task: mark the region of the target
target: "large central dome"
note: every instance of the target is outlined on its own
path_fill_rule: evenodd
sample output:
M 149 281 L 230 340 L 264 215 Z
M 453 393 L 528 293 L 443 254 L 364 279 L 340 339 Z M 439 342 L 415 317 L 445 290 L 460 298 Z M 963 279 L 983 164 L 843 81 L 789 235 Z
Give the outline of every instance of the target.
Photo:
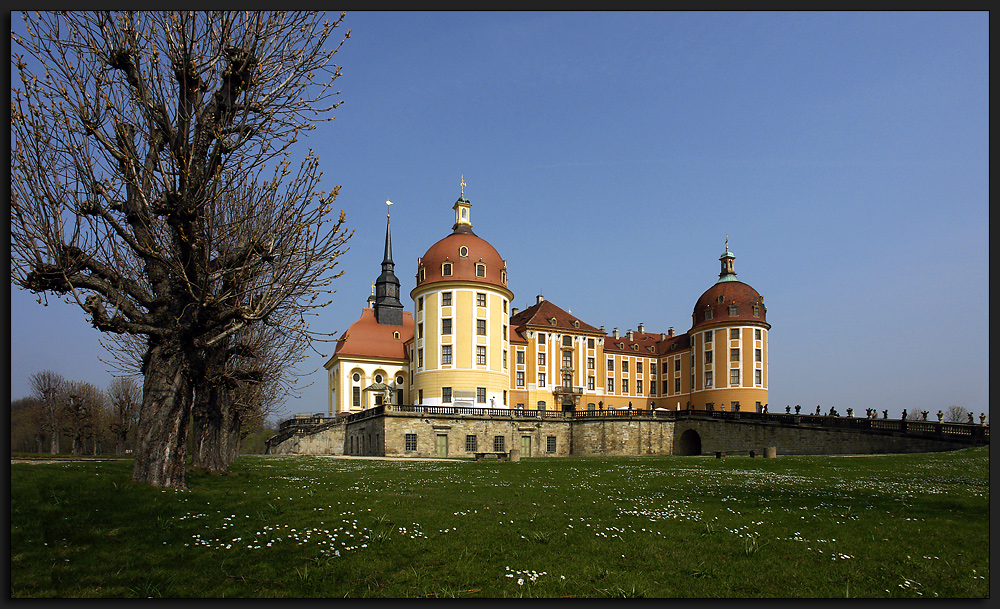
M 461 196 L 455 204 L 456 220 L 452 233 L 432 245 L 418 262 L 415 290 L 433 283 L 445 281 L 468 281 L 484 283 L 504 288 L 507 288 L 506 263 L 491 244 L 474 233 L 469 218 L 469 209 L 471 205 L 467 199 Z

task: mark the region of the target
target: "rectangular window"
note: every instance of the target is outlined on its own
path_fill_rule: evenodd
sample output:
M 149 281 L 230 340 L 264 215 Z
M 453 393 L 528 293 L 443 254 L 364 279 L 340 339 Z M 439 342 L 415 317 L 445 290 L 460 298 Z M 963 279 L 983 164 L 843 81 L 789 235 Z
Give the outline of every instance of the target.
M 740 352 L 739 348 L 733 348 L 731 349 L 730 360 L 732 362 L 736 362 L 740 361 Z
M 621 362 L 621 370 L 624 374 L 625 373 L 629 372 L 629 361 L 623 359 Z
M 738 306 L 734 305 L 732 305 L 728 307 L 729 315 L 732 316 L 737 316 L 738 314 Z
M 669 391 L 669 381 L 667 380 L 663 380 L 662 383 L 662 393 L 663 395 L 667 395 Z
M 477 396 L 476 400 L 478 404 L 479 403 L 486 404 L 486 387 L 477 387 Z
M 520 371 L 516 372 L 516 386 L 519 387 L 523 387 L 524 385 L 524 372 Z
M 711 388 L 713 380 L 712 376 L 712 372 L 708 371 L 710 372 L 705 372 L 705 388 Z
M 643 392 L 643 381 L 641 380 L 636 380 L 636 393 L 641 395 Z
M 676 378 L 678 379 L 675 379 L 675 392 L 678 393 L 681 391 L 681 382 L 680 378 Z
M 640 374 L 643 373 L 643 361 L 637 361 L 636 366 L 636 372 Z
M 713 339 L 714 332 L 713 331 L 709 331 L 704 334 L 705 340 L 704 338 L 705 343 L 712 343 Z
M 681 369 L 681 362 L 680 358 L 676 358 L 674 362 L 675 363 L 674 370 L 678 373 Z
M 572 367 L 572 361 L 573 351 L 564 351 L 562 355 L 562 368 L 568 368 Z
M 405 436 L 405 451 L 417 451 L 417 434 L 411 433 L 407 433 Z
M 493 446 L 494 452 L 505 452 L 505 436 L 494 436 Z
M 655 376 L 657 372 L 657 366 L 656 362 L 651 362 L 650 365 L 650 374 Z
M 354 387 L 353 390 L 352 402 L 354 407 L 361 407 L 361 387 Z
M 587 367 L 590 371 L 595 369 L 595 358 L 591 357 L 587 357 Z
M 452 387 L 442 387 L 442 403 L 452 403 Z
M 739 369 L 731 369 L 730 372 L 730 386 L 739 386 L 740 382 L 740 373 Z
M 476 363 L 479 365 L 486 365 L 486 346 L 476 346 Z
M 606 386 L 609 392 L 613 392 L 614 390 L 614 379 L 608 376 Z
M 709 350 L 705 352 L 705 363 L 707 364 L 711 364 L 713 360 L 713 351 Z
M 755 373 L 755 384 L 759 386 L 763 385 L 762 384 L 762 370 L 756 368 Z
M 476 296 L 476 300 L 477 306 L 485 307 L 486 305 L 486 294 L 484 293 L 477 293 Z
M 543 366 L 546 364 L 546 360 L 545 353 L 541 352 L 537 354 L 537 365 L 539 366 Z
M 442 364 L 452 364 L 452 345 L 442 345 Z
M 622 379 L 621 382 L 622 387 L 621 389 L 621 393 L 624 394 L 628 394 L 628 379 Z
M 524 352 L 519 350 L 516 353 L 516 363 L 519 364 L 524 364 Z
M 423 349 L 421 348 L 422 349 L 418 349 L 417 356 L 418 354 L 418 368 L 422 368 L 424 364 L 424 358 Z
M 588 349 L 594 349 L 595 347 L 595 340 L 592 338 L 588 338 L 587 342 L 588 346 Z
M 477 319 L 477 335 L 486 335 L 486 319 Z
M 547 436 L 546 441 L 546 453 L 556 453 L 556 436 Z
M 595 377 L 589 375 L 587 383 L 588 387 L 588 390 L 592 391 L 595 390 Z
M 477 435 L 466 435 L 465 446 L 466 452 L 477 452 Z
M 452 306 L 452 292 L 442 292 L 442 306 Z
M 737 328 L 734 328 L 730 329 L 730 339 L 733 340 L 738 340 L 739 338 L 739 329 Z
M 418 311 L 422 311 L 423 309 L 423 298 L 422 296 L 417 298 L 417 309 Z
M 442 335 L 448 335 L 452 334 L 452 318 L 442 318 Z
M 762 351 L 760 348 L 756 348 L 758 349 L 755 349 L 755 361 L 758 362 L 762 362 Z
M 507 369 L 507 351 L 503 349 L 502 354 L 502 365 L 503 369 Z
M 480 264 L 476 264 L 476 276 L 479 277 L 485 277 L 486 273 L 486 269 L 485 265 Z
M 538 386 L 541 387 L 545 387 L 545 373 L 539 373 L 538 376 Z
M 612 359 L 608 359 L 607 362 L 607 370 L 613 372 L 614 370 L 614 360 Z
M 762 338 L 762 333 L 761 329 L 755 329 L 755 339 L 757 340 L 761 340 Z

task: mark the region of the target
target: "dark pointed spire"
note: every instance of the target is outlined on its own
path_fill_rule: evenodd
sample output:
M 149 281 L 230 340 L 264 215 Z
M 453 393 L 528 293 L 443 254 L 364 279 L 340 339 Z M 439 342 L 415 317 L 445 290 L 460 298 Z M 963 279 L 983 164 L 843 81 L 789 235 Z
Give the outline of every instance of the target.
M 387 212 L 387 224 L 385 241 L 384 256 L 382 263 L 382 272 L 375 283 L 375 301 L 374 306 L 376 319 L 380 324 L 395 325 L 402 325 L 403 311 L 403 306 L 399 299 L 400 283 L 394 272 L 394 263 L 392 259 L 391 236 L 389 217 Z M 392 205 L 388 200 L 386 205 Z

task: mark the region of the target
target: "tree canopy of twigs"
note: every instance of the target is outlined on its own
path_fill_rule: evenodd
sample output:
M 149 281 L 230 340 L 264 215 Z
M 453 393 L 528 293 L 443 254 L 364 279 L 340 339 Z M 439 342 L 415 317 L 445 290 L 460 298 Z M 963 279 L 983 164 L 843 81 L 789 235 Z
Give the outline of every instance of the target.
M 350 237 L 343 214 L 332 207 L 340 187 L 320 191 L 319 159 L 311 152 L 297 162 L 291 156 L 299 138 L 322 121 L 332 120 L 340 70 L 332 58 L 349 35 L 327 47 L 344 14 L 331 21 L 314 13 L 260 12 L 25 12 L 23 31 L 12 32 L 11 68 L 18 81 L 11 93 L 11 282 L 42 297 L 52 294 L 78 304 L 98 331 L 141 338 L 144 382 L 134 479 L 161 486 L 184 486 L 184 449 L 192 394 L 204 354 L 259 323 L 282 335 L 307 336 L 306 314 L 328 303 L 338 258 Z

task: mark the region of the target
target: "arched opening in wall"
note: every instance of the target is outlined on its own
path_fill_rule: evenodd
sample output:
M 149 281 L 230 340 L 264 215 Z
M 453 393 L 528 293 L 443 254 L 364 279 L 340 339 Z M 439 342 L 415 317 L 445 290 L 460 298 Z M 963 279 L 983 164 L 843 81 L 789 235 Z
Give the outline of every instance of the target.
M 684 456 L 697 455 L 701 455 L 701 439 L 699 434 L 691 428 L 682 433 L 675 447 L 674 454 Z

